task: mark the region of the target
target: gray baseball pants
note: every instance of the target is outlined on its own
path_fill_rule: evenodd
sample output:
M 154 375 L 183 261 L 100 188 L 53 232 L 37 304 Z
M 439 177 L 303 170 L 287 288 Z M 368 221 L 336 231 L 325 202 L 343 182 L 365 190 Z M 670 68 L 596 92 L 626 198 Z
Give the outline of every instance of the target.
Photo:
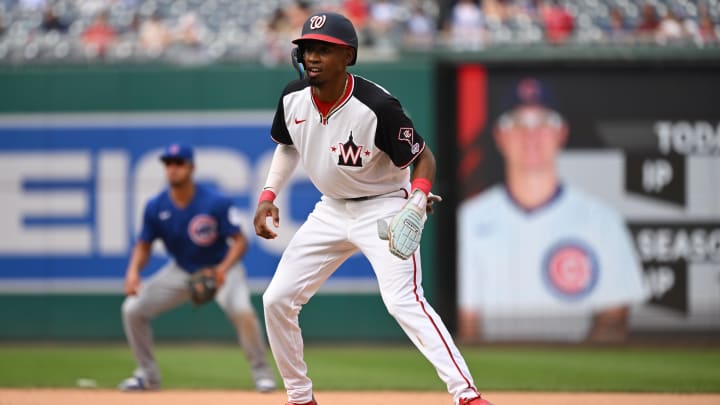
M 148 280 L 143 282 L 137 295 L 127 297 L 122 306 L 122 316 L 125 333 L 138 365 L 134 375 L 144 378 L 149 384 L 160 386 L 161 377 L 153 352 L 153 336 L 150 322 L 155 317 L 189 300 L 190 296 L 187 283 L 191 275 L 180 268 L 174 261 L 170 261 Z M 228 271 L 225 282 L 216 295 L 215 300 L 235 327 L 239 341 L 250 365 L 254 380 L 262 378 L 275 378 L 266 358 L 265 344 L 257 316 L 250 300 L 250 294 L 246 281 L 244 268 L 238 263 Z

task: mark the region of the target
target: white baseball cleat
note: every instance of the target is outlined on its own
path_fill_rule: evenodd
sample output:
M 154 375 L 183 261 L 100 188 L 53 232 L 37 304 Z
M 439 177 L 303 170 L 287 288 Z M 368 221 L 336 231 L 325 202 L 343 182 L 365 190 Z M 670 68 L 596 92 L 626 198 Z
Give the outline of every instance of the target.
M 122 391 L 128 392 L 141 391 L 152 391 L 157 390 L 161 387 L 156 383 L 150 383 L 143 378 L 138 376 L 134 376 L 126 379 L 117 386 Z
M 276 385 L 275 380 L 271 378 L 264 377 L 262 378 L 258 378 L 255 382 L 255 387 L 258 392 L 264 393 L 268 393 L 273 391 L 277 388 Z

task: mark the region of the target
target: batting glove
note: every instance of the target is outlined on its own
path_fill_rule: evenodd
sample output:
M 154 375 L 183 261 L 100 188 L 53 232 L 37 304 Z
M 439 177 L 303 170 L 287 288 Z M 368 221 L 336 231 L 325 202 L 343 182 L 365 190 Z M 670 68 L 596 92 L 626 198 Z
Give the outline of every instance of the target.
M 427 196 L 420 190 L 415 190 L 408 201 L 398 214 L 394 216 L 389 225 L 385 221 L 381 219 L 377 221 L 378 233 L 380 239 L 389 241 L 389 249 L 392 254 L 404 260 L 412 256 L 415 251 L 419 246 L 426 217 L 425 215 L 427 202 Z

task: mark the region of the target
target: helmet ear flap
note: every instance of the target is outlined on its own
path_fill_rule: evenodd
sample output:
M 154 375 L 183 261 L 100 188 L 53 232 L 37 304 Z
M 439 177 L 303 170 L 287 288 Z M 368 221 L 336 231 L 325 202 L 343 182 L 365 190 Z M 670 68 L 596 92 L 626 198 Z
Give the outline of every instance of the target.
M 299 79 L 304 79 L 305 77 L 304 61 L 303 56 L 304 50 L 299 46 L 291 49 L 291 62 L 293 67 L 299 75 Z
M 298 45 L 296 49 L 297 49 L 296 53 L 297 57 L 297 61 L 304 66 L 304 54 L 305 50 L 303 46 L 302 45 Z

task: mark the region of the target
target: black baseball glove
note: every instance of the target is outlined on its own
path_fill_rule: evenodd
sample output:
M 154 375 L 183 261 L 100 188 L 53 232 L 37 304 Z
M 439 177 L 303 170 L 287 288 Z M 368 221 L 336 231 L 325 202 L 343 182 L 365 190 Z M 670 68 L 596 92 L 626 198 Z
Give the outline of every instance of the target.
M 188 281 L 188 285 L 190 293 L 191 302 L 196 306 L 204 304 L 213 299 L 217 291 L 218 285 L 217 287 L 216 271 L 211 268 L 203 268 L 193 273 Z

